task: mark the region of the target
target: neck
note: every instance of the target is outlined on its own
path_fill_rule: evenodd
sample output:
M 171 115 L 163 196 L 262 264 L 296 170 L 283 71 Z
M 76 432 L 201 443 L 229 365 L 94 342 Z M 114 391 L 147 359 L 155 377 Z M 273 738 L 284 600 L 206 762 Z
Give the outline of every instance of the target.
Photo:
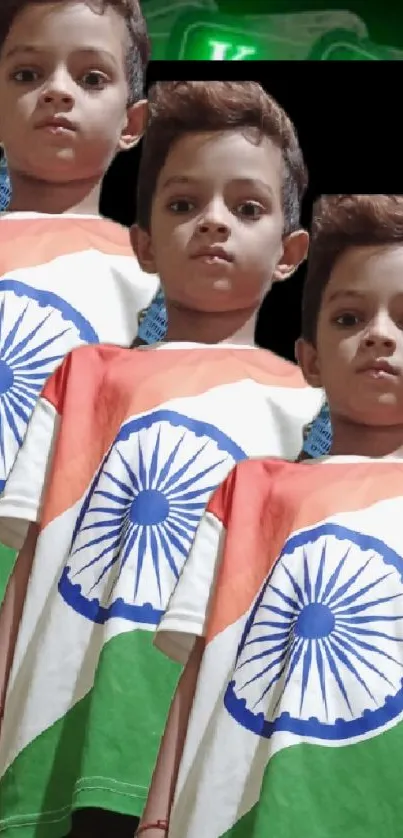
M 378 458 L 390 456 L 403 457 L 403 425 L 391 426 L 368 426 L 351 423 L 343 419 L 332 417 L 333 443 L 332 441 L 331 455 L 351 455 Z
M 250 310 L 231 312 L 218 312 L 210 313 L 188 310 L 167 301 L 168 326 L 165 341 L 171 341 L 192 342 L 209 344 L 226 343 L 248 345 L 255 345 L 254 339 L 257 315 L 256 311 Z
M 12 194 L 8 212 L 37 212 L 49 214 L 61 214 L 69 212 L 86 215 L 99 214 L 99 206 L 101 186 L 101 182 L 94 183 L 94 180 L 77 181 L 66 183 L 53 183 L 24 175 L 20 173 L 10 172 L 10 178 L 12 186 Z

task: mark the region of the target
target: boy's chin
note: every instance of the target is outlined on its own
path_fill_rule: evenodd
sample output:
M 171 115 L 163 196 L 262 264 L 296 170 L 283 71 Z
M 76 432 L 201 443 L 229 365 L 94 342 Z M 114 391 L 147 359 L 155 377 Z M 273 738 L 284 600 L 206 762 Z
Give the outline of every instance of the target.
M 365 428 L 391 428 L 399 426 L 403 426 L 403 404 L 396 403 L 396 399 L 390 398 L 390 394 L 383 394 L 383 398 L 380 398 L 372 404 L 362 405 L 358 414 L 354 411 L 350 416 L 346 415 L 346 419 L 355 425 L 360 425 Z
M 190 313 L 213 316 L 215 315 L 226 316 L 236 315 L 246 310 L 244 305 L 238 304 L 236 299 L 232 297 L 231 293 L 228 293 L 225 288 L 220 288 L 217 293 L 211 293 L 205 297 L 185 298 L 176 300 L 167 301 L 168 308 L 170 307 Z M 251 311 L 247 309 L 249 316 L 253 315 L 254 307 Z

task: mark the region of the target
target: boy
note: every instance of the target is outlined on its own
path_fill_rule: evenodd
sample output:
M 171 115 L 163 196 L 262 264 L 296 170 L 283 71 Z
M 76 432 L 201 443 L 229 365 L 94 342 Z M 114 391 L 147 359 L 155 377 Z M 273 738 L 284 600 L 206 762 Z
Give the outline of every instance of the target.
M 258 837 L 317 838 L 400 836 L 403 812 L 401 788 L 403 673 L 403 535 L 399 523 L 403 513 L 403 196 L 340 195 L 322 199 L 315 212 L 303 305 L 303 336 L 298 345 L 299 360 L 308 384 L 326 391 L 333 429 L 331 456 L 301 464 L 270 459 L 250 461 L 237 466 L 210 500 L 179 583 L 159 627 L 156 645 L 186 665 L 171 710 L 140 834 L 153 838 L 168 832 L 170 838 Z M 168 830 L 169 809 L 174 791 L 174 801 Z
M 131 249 L 128 229 L 99 216 L 99 199 L 104 175 L 117 152 L 133 148 L 144 130 L 146 107 L 142 88 L 148 56 L 146 27 L 137 0 L 57 0 L 37 2 L 30 0 L 2 0 L 0 7 L 0 139 L 5 152 L 13 197 L 6 213 L 0 217 L 0 491 L 4 488 L 22 441 L 32 411 L 46 378 L 74 346 L 101 341 L 129 346 L 136 334 L 138 313 L 149 304 L 157 289 L 157 278 L 143 275 Z M 0 560 L 0 601 L 5 570 Z
M 142 810 L 178 670 L 152 648 L 152 635 L 179 575 L 197 525 L 210 494 L 239 459 L 263 453 L 295 457 L 302 442 L 302 427 L 317 411 L 320 396 L 305 385 L 297 367 L 253 346 L 255 318 L 261 301 L 273 282 L 288 278 L 305 256 L 308 238 L 298 220 L 306 180 L 305 167 L 293 126 L 280 107 L 254 82 L 162 82 L 150 94 L 150 119 L 145 138 L 138 187 L 138 227 L 133 229 L 133 246 L 144 270 L 161 275 L 168 308 L 168 343 L 131 351 L 108 346 L 80 348 L 72 352 L 46 384 L 0 504 L 1 538 L 19 548 L 32 522 L 17 564 L 32 570 L 9 683 L 0 742 L 2 828 L 19 826 L 27 837 L 46 824 L 47 835 L 58 836 L 68 829 L 72 808 L 97 807 L 131 817 L 131 832 Z

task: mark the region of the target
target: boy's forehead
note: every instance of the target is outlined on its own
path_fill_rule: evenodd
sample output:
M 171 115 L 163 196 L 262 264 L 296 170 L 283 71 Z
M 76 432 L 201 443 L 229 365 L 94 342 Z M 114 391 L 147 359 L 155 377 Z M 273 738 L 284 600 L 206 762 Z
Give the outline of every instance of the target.
M 209 181 L 223 181 L 230 180 L 258 182 L 271 189 L 281 188 L 283 171 L 281 150 L 266 136 L 259 138 L 248 136 L 247 129 L 232 130 L 228 129 L 219 131 L 189 132 L 179 137 L 171 147 L 164 164 L 159 181 L 160 188 L 164 188 L 174 182 L 198 180 Z
M 369 293 L 375 289 L 382 289 L 397 292 L 403 291 L 403 243 L 377 244 L 365 246 L 352 246 L 345 250 L 336 261 L 330 275 L 324 296 L 329 302 L 345 294 L 353 295 Z
M 28 4 L 15 17 L 3 47 L 2 57 L 7 58 L 11 57 L 19 50 L 44 51 L 48 49 L 87 51 L 108 51 L 116 57 L 118 43 L 122 46 L 127 34 L 124 18 L 110 5 L 106 5 L 100 13 L 97 6 L 85 0 L 58 0 L 50 2 Z

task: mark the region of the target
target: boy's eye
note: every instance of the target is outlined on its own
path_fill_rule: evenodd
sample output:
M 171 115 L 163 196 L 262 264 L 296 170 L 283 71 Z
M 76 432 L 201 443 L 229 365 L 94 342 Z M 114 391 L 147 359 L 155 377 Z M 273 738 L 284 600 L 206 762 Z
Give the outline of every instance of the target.
M 359 323 L 360 319 L 359 315 L 355 313 L 351 312 L 346 312 L 341 314 L 334 318 L 334 322 L 338 325 L 347 328 L 355 326 Z
M 104 74 L 99 71 L 91 70 L 86 73 L 82 78 L 82 83 L 84 83 L 87 87 L 95 89 L 100 89 L 104 87 L 107 83 L 107 78 Z
M 249 218 L 253 220 L 260 218 L 264 211 L 264 208 L 258 202 L 249 200 L 250 201 L 245 201 L 238 205 L 237 210 L 238 214 L 249 219 Z
M 31 83 L 38 80 L 39 72 L 31 68 L 22 68 L 13 73 L 11 77 L 13 80 L 19 83 Z
M 169 203 L 168 207 L 172 212 L 177 213 L 185 213 L 191 211 L 195 207 L 194 203 L 187 199 L 177 199 Z

